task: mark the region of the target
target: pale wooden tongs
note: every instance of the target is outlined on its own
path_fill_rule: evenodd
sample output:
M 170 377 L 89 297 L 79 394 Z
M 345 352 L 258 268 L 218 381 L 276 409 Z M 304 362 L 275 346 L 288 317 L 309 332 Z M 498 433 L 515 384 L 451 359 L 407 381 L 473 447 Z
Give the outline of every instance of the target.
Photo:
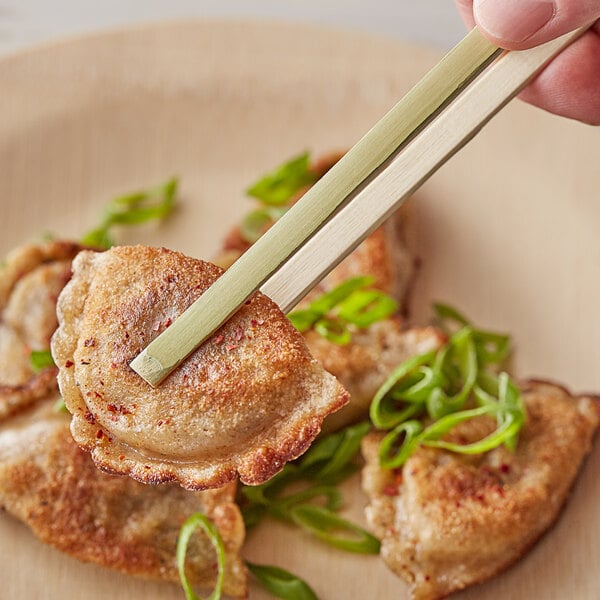
M 229 268 L 220 278 L 165 331 L 131 362 L 131 367 L 151 385 L 156 386 L 207 338 L 212 335 L 258 288 L 287 312 L 332 269 L 387 218 L 428 178 L 447 160 L 464 145 L 558 53 L 583 33 L 587 26 L 532 49 L 508 52 L 494 46 L 474 29 L 455 47 L 268 231 Z

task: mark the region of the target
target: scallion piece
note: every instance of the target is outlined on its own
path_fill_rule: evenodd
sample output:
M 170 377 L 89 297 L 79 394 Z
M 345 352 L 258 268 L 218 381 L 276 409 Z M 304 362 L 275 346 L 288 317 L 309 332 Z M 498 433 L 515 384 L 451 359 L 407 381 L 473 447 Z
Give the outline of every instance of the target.
M 376 428 L 383 429 L 390 429 L 423 410 L 425 397 L 420 393 L 416 398 L 412 393 L 415 389 L 422 390 L 424 380 L 427 384 L 426 390 L 431 390 L 439 383 L 430 379 L 431 370 L 425 371 L 421 370 L 423 366 L 431 364 L 436 356 L 436 350 L 409 358 L 396 368 L 377 391 L 370 405 L 370 418 Z
M 245 216 L 240 225 L 240 232 L 245 241 L 251 244 L 255 243 L 269 227 L 283 216 L 288 209 L 287 207 L 266 207 L 250 212 Z
M 307 308 L 291 312 L 288 316 L 290 320 L 299 331 L 304 332 L 312 328 L 321 336 L 339 345 L 346 345 L 351 341 L 352 333 L 351 327 L 360 328 L 366 328 L 378 321 L 386 319 L 397 311 L 398 305 L 394 299 L 379 290 L 371 288 L 375 281 L 372 276 L 361 276 L 348 279 L 311 302 Z
M 433 308 L 435 315 L 442 325 L 447 321 L 453 321 L 461 327 L 469 325 L 469 322 L 464 315 L 455 308 L 449 305 L 442 303 L 434 303 Z
M 187 519 L 181 528 L 177 543 L 176 554 L 176 558 L 180 580 L 186 596 L 186 600 L 200 600 L 193 590 L 189 582 L 185 573 L 185 562 L 189 540 L 197 528 L 202 529 L 208 537 L 215 549 L 217 561 L 218 572 L 215 587 L 213 591 L 207 600 L 219 600 L 221 597 L 224 577 L 225 561 L 225 551 L 222 539 L 215 525 L 204 515 L 200 513 L 195 513 Z
M 266 205 L 282 206 L 292 199 L 294 195 L 306 186 L 313 184 L 317 179 L 317 175 L 310 170 L 310 154 L 306 152 L 281 165 L 248 188 L 246 193 L 250 196 L 256 198 Z
M 68 413 L 68 410 L 65 403 L 63 398 L 61 396 L 55 403 L 53 406 L 53 410 L 56 412 L 63 412 Z
M 421 440 L 420 435 L 424 428 L 419 420 L 410 420 L 402 423 L 385 436 L 381 442 L 379 450 L 380 465 L 385 468 L 392 469 L 397 468 L 403 465 L 417 447 Z
M 448 386 L 436 386 L 431 392 L 426 402 L 428 415 L 437 420 L 443 416 L 461 409 L 467 400 L 476 382 L 478 372 L 477 351 L 472 330 L 469 326 L 465 326 L 451 337 L 447 347 L 440 352 L 440 361 L 436 367 L 447 382 Z
M 346 300 L 354 293 L 360 290 L 371 286 L 375 283 L 375 279 L 371 276 L 357 276 L 348 279 L 339 284 L 331 290 L 324 293 L 310 304 L 310 308 L 316 313 L 322 315 L 326 314 Z
M 314 330 L 322 337 L 338 345 L 346 345 L 350 343 L 352 337 L 351 333 L 347 328 L 346 324 L 338 319 L 322 317 L 313 324 Z
M 291 509 L 297 505 L 304 504 L 317 498 L 323 498 L 325 501 L 325 506 L 328 510 L 335 511 L 339 510 L 342 506 L 343 500 L 341 492 L 334 485 L 315 485 L 299 492 L 274 499 L 269 505 L 269 513 L 273 516 L 282 520 L 291 521 Z
M 510 336 L 498 333 L 485 331 L 477 329 L 473 329 L 473 334 L 477 343 L 478 357 L 482 365 L 493 364 L 501 364 L 507 357 L 510 351 Z M 444 329 L 448 331 L 447 322 L 453 322 L 461 328 L 470 325 L 466 317 L 455 308 L 443 303 L 435 303 L 433 306 L 436 317 Z
M 283 470 L 266 483 L 258 486 L 242 486 L 241 491 L 243 498 L 241 505 L 245 522 L 248 526 L 254 525 L 266 514 L 284 521 L 295 522 L 292 512 L 297 508 L 308 506 L 318 507 L 314 502 L 319 501 L 332 514 L 342 506 L 342 495 L 335 486 L 356 470 L 353 460 L 358 453 L 362 439 L 371 428 L 370 422 L 363 422 L 324 437 L 317 441 L 302 458 L 285 466 Z M 289 494 L 284 493 L 291 484 L 295 485 L 293 493 Z
M 36 373 L 38 373 L 44 369 L 56 366 L 54 361 L 50 350 L 34 350 L 30 352 L 29 359 L 30 366 L 32 370 Z
M 341 517 L 335 513 L 325 508 L 309 504 L 304 504 L 292 508 L 291 513 L 292 518 L 298 525 L 307 530 L 330 545 L 350 552 L 366 554 L 378 554 L 380 547 L 379 540 L 362 528 Z
M 268 565 L 260 565 L 246 561 L 247 568 L 253 575 L 263 588 L 278 598 L 285 600 L 318 600 L 317 596 L 310 586 L 303 580 L 289 572 L 279 567 Z
M 81 238 L 81 242 L 86 245 L 98 248 L 108 248 L 115 244 L 111 235 L 112 228 L 117 225 L 135 225 L 144 223 L 154 220 L 161 220 L 170 214 L 173 210 L 178 183 L 177 178 L 173 178 L 154 188 L 118 197 L 112 200 L 105 210 L 100 226 L 91 230 Z
M 370 422 L 363 422 L 348 427 L 340 432 L 330 435 L 307 453 L 307 455 L 301 462 L 300 470 L 305 473 L 310 472 L 312 477 L 319 482 L 338 483 L 340 474 L 344 474 L 347 467 L 357 454 L 360 448 L 361 441 L 371 428 Z
M 376 394 L 371 406 L 370 417 L 376 427 L 391 431 L 384 437 L 380 446 L 380 464 L 388 469 L 401 467 L 419 445 L 441 448 L 462 454 L 477 454 L 486 452 L 502 444 L 511 449 L 515 448 L 519 431 L 525 420 L 525 408 L 517 388 L 505 373 L 495 374 L 509 352 L 509 336 L 477 329 L 471 326 L 465 317 L 454 308 L 438 303 L 435 308 L 438 319 L 452 322 L 459 327 L 450 336 L 447 343 L 437 350 L 411 358 L 396 368 Z M 482 416 L 496 417 L 497 428 L 486 437 L 468 444 L 457 444 L 441 438 L 462 422 Z M 426 426 L 418 418 L 426 413 L 433 422 Z M 464 409 L 468 402 L 476 407 Z
M 381 291 L 376 289 L 362 289 L 355 292 L 340 304 L 338 313 L 341 320 L 352 324 L 360 328 L 367 328 L 374 323 L 383 320 L 398 310 L 398 303 L 388 295 Z

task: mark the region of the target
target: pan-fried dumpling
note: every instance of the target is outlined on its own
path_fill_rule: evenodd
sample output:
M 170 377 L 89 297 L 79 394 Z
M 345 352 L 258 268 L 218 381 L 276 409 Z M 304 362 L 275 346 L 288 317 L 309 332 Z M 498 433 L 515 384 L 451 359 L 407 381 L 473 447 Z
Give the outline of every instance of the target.
M 556 520 L 585 457 L 589 451 L 600 417 L 599 399 L 585 396 L 573 397 L 562 387 L 542 382 L 531 381 L 523 384 L 522 395 L 528 415 L 514 453 L 502 446 L 482 455 L 468 456 L 431 448 L 418 448 L 400 470 L 386 470 L 379 467 L 378 452 L 382 434 L 374 431 L 363 440 L 363 454 L 367 463 L 363 473 L 363 487 L 370 499 L 367 519 L 373 531 L 382 540 L 381 555 L 388 566 L 408 583 L 415 600 L 434 600 L 494 576 L 518 560 Z M 479 439 L 495 428 L 496 422 L 487 416 L 461 424 L 450 433 L 453 443 L 466 443 Z
M 53 400 L 47 400 L 39 406 L 13 417 L 0 425 L 0 506 L 28 525 L 39 539 L 80 560 L 119 570 L 128 574 L 159 580 L 177 582 L 178 576 L 175 553 L 180 527 L 187 518 L 198 511 L 204 514 L 215 524 L 221 535 L 226 552 L 224 592 L 232 597 L 247 597 L 247 574 L 239 552 L 244 538 L 244 526 L 240 511 L 234 502 L 235 484 L 231 483 L 222 489 L 197 492 L 189 492 L 176 485 L 156 486 L 143 485 L 128 478 L 105 474 L 95 467 L 88 454 L 77 447 L 70 434 L 68 414 L 53 410 Z M 201 587 L 213 588 L 216 580 L 216 555 L 211 542 L 199 532 L 191 538 L 186 559 L 186 572 L 190 581 Z
M 58 308 L 59 327 L 52 341 L 52 352 L 59 369 L 58 383 L 72 417 L 71 431 L 76 442 L 90 452 L 95 463 L 104 470 L 127 475 L 146 483 L 177 481 L 189 490 L 223 486 L 238 474 L 243 482 L 250 485 L 264 482 L 307 449 L 320 430 L 324 417 L 346 404 L 349 394 L 310 354 L 303 339 L 274 303 L 259 292 L 157 388 L 152 388 L 129 367 L 130 361 L 202 294 L 222 272 L 220 268 L 173 251 L 138 246 L 114 248 L 104 253 L 82 252 L 74 259 L 72 279 L 59 297 Z
M 30 352 L 49 350 L 51 337 L 57 326 L 56 311 L 56 299 L 70 277 L 71 269 L 71 260 L 82 247 L 76 244 L 64 241 L 52 241 L 37 245 L 31 244 L 16 249 L 9 254 L 0 266 L 0 420 L 38 401 L 56 388 L 56 369 L 52 366 L 35 373 L 30 366 Z
M 312 354 L 328 372 L 334 375 L 350 393 L 350 402 L 339 411 L 327 418 L 323 427 L 323 431 L 333 431 L 349 424 L 368 417 L 370 404 L 377 391 L 397 366 L 413 356 L 437 349 L 445 340 L 445 335 L 436 327 L 413 327 L 405 329 L 401 318 L 391 318 L 373 324 L 367 328 L 354 332 L 350 343 L 346 345 L 335 344 L 312 330 L 304 334 L 308 346 Z

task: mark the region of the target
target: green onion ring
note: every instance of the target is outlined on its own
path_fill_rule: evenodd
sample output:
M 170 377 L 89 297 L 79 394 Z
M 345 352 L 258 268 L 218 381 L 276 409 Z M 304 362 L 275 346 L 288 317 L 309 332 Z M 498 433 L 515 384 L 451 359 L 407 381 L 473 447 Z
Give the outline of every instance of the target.
M 195 513 L 187 519 L 181 528 L 177 542 L 176 557 L 180 580 L 186 596 L 186 600 L 200 600 L 193 590 L 185 574 L 185 560 L 189 541 L 192 535 L 197 528 L 201 528 L 207 535 L 214 547 L 216 552 L 218 569 L 217 580 L 213 591 L 207 600 L 218 600 L 221 598 L 225 569 L 225 550 L 223 542 L 219 532 L 214 524 L 204 515 L 200 513 Z

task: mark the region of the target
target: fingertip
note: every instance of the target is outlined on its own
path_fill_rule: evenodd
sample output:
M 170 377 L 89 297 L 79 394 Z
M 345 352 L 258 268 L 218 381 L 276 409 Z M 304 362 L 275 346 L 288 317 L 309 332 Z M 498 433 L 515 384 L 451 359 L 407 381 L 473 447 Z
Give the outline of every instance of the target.
M 600 35 L 594 31 L 590 31 L 572 44 L 551 62 L 545 70 L 519 95 L 523 100 L 555 114 L 574 119 L 593 125 L 600 125 L 600 79 L 597 75 L 600 71 Z
M 474 19 L 484 35 L 497 45 L 510 50 L 521 50 L 541 44 L 587 24 L 592 23 L 600 17 L 600 3 L 571 0 L 473 0 Z
M 475 21 L 484 35 L 497 45 L 510 50 L 520 49 L 533 45 L 527 42 L 539 32 L 547 27 L 556 14 L 556 8 L 554 2 L 547 0 L 474 0 L 473 4 Z
M 473 13 L 473 0 L 454 0 L 457 9 L 463 21 L 468 29 L 472 29 L 475 25 L 475 19 Z

